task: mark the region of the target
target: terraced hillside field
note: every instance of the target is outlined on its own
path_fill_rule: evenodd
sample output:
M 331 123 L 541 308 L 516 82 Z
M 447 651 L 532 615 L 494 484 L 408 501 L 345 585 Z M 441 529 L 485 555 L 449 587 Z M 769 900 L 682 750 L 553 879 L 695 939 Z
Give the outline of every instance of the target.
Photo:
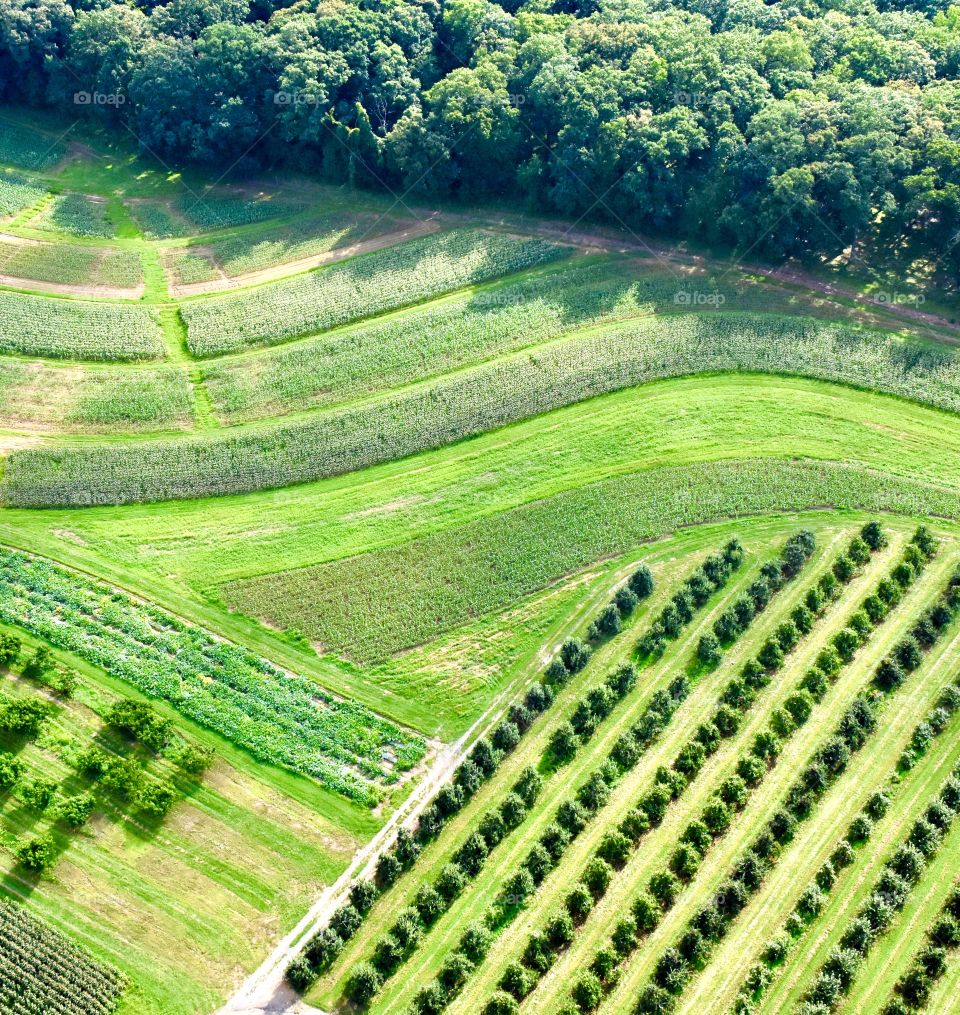
M 0 1010 L 167 1015 L 291 1010 L 300 1002 L 329 1013 L 479 1014 L 953 1012 L 960 973 L 960 853 L 960 373 L 956 316 L 880 298 L 868 277 L 789 273 L 664 246 L 599 226 L 536 219 L 510 210 L 431 207 L 302 178 L 212 180 L 169 172 L 109 133 L 58 132 L 9 109 L 0 124 Z

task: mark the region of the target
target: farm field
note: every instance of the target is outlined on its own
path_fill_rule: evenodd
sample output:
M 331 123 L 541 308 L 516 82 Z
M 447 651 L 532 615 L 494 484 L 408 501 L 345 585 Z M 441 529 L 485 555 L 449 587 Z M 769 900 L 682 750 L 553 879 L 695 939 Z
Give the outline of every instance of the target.
M 0 943 L 23 959 L 0 962 L 0 1010 L 167 1015 L 313 1010 L 332 1015 L 644 1015 L 648 1012 L 899 1015 L 956 1011 L 960 940 L 950 939 L 960 869 L 960 328 L 952 302 L 911 303 L 717 252 L 670 246 L 594 221 L 534 216 L 527 208 L 374 193 L 317 174 L 174 171 L 114 131 L 11 111 L 0 127 Z

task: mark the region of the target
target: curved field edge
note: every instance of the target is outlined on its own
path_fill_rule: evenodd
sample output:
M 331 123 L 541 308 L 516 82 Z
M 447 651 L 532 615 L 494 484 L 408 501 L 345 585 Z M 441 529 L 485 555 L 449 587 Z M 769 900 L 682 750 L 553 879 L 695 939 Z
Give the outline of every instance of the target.
M 221 590 L 228 605 L 281 627 L 294 628 L 329 647 L 369 664 L 405 648 L 431 639 L 473 617 L 499 609 L 596 560 L 625 552 L 633 545 L 684 526 L 733 517 L 825 507 L 959 517 L 960 496 L 951 490 L 850 465 L 768 459 L 714 462 L 685 467 L 666 467 L 604 481 L 396 546 L 322 565 L 225 584 Z
M 14 451 L 7 460 L 0 496 L 7 505 L 33 507 L 128 503 L 240 493 L 286 486 L 341 474 L 440 447 L 573 404 L 654 381 L 714 372 L 798 376 L 876 391 L 948 410 L 960 410 L 960 374 L 952 356 L 870 333 L 825 326 L 812 320 L 758 315 L 657 318 L 583 333 L 342 408 L 205 435 L 113 443 L 48 445 Z

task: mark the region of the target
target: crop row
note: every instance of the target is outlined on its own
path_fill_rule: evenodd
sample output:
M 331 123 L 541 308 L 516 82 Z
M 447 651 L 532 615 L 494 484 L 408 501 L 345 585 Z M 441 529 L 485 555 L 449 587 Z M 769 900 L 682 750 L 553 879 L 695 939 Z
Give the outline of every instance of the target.
M 76 654 L 151 696 L 166 700 L 186 716 L 226 737 L 259 759 L 316 777 L 323 785 L 350 798 L 372 804 L 377 798 L 376 784 L 396 778 L 393 773 L 413 767 L 426 753 L 423 739 L 409 735 L 354 702 L 333 699 L 312 681 L 289 675 L 242 648 L 218 641 L 201 629 L 44 560 L 9 551 L 0 551 L 0 617 Z
M 896 689 L 883 676 L 881 663 L 874 675 L 869 689 L 857 696 L 832 734 L 826 738 L 808 765 L 792 785 L 780 807 L 734 866 L 731 875 L 692 919 L 677 944 L 667 949 L 657 961 L 652 980 L 642 989 L 635 1009 L 636 1015 L 669 1011 L 697 969 L 705 963 L 714 945 L 726 935 L 732 922 L 746 906 L 780 856 L 784 847 L 794 836 L 798 824 L 811 818 L 818 802 L 848 767 L 851 757 L 863 747 L 876 727 L 885 704 Z M 918 570 L 908 563 L 897 579 L 882 579 L 875 596 L 889 607 L 899 602 L 903 587 L 912 583 Z M 937 547 L 925 529 L 920 529 L 912 545 L 920 548 L 925 557 L 932 555 Z M 944 598 L 957 599 L 956 575 L 944 593 Z M 880 587 L 886 588 L 891 598 L 889 604 L 880 595 Z
M 276 423 L 210 436 L 104 446 L 28 448 L 11 454 L 2 489 L 9 502 L 22 506 L 69 505 L 92 495 L 96 504 L 197 497 L 272 488 L 339 474 L 435 448 L 590 397 L 661 378 L 710 371 L 765 371 L 842 381 L 899 394 L 955 410 L 960 408 L 960 373 L 952 353 L 910 355 L 898 341 L 800 319 L 729 314 L 725 316 L 672 316 L 571 338 L 354 405 L 319 412 L 301 420 Z M 273 310 L 247 310 L 241 315 L 249 322 L 275 319 Z M 116 341 L 104 344 L 98 355 L 124 356 Z M 184 304 L 184 314 L 195 314 L 207 302 Z M 223 300 L 253 299 L 251 293 L 218 298 Z M 7 341 L 24 343 L 17 331 Z M 145 309 L 108 307 L 129 312 Z M 0 329 L 5 308 L 0 302 Z
M 125 985 L 121 974 L 99 963 L 61 934 L 35 920 L 22 905 L 0 899 L 0 1010 L 10 1015 L 107 1015 L 115 1009 Z
M 83 194 L 71 192 L 54 196 L 28 223 L 31 228 L 60 232 L 64 232 L 83 237 L 100 237 L 107 238 L 115 236 L 116 230 L 107 213 L 107 203 L 103 200 L 97 200 Z
M 734 1015 L 751 1015 L 756 1004 L 773 981 L 793 946 L 814 923 L 826 904 L 828 896 L 835 889 L 840 872 L 854 863 L 856 851 L 865 849 L 874 833 L 874 823 L 883 818 L 894 801 L 902 784 L 898 776 L 903 769 L 902 758 L 883 788 L 872 793 L 861 812 L 852 820 L 844 836 L 805 889 L 784 924 L 784 929 L 775 935 L 762 951 L 761 959 L 751 967 L 734 1003 Z M 915 728 L 911 741 L 921 753 L 925 752 L 931 741 L 945 730 L 950 719 L 960 708 L 960 687 L 952 684 L 944 688 L 934 708 Z M 960 805 L 960 780 L 950 779 L 947 785 L 956 805 Z M 927 808 L 928 818 L 936 813 Z
M 94 360 L 140 360 L 161 358 L 164 354 L 164 345 L 157 312 L 150 307 L 35 296 L 10 292 L 0 292 L 0 351 L 47 357 Z
M 468 757 L 457 769 L 450 784 L 444 786 L 422 812 L 413 836 L 402 827 L 393 846 L 379 857 L 374 880 L 355 880 L 350 889 L 350 902 L 338 910 L 327 927 L 318 932 L 289 967 L 287 975 L 293 985 L 302 991 L 339 955 L 346 941 L 354 935 L 376 899 L 396 883 L 400 875 L 413 867 L 423 847 L 438 837 L 445 824 L 467 804 L 483 783 L 489 781 L 507 754 L 513 750 L 538 717 L 553 704 L 556 691 L 575 673 L 583 669 L 589 661 L 591 649 L 578 638 L 566 640 L 540 681 L 535 682 L 525 693 L 522 700 L 511 704 L 504 719 L 494 729 L 489 738 L 481 738 L 473 747 Z M 654 580 L 649 568 L 642 564 L 633 573 L 623 587 L 631 592 L 635 604 L 653 594 Z M 491 845 L 484 838 L 484 844 L 474 843 L 471 849 L 481 865 Z M 535 785 L 528 774 L 525 779 L 528 788 Z M 498 817 L 490 815 L 489 821 L 496 825 Z
M 135 370 L 115 366 L 84 368 L 43 365 L 10 359 L 0 361 L 0 421 L 9 425 L 38 424 L 43 428 L 66 433 L 75 432 L 122 433 L 134 431 L 186 430 L 193 424 L 193 395 L 186 371 L 178 367 L 142 368 Z
M 898 980 L 895 988 L 898 998 L 885 1008 L 884 1015 L 907 1015 L 907 1011 L 922 1011 L 928 1004 L 932 988 L 945 972 L 948 955 L 952 955 L 960 945 L 960 888 L 954 887 L 944 904 L 937 919 L 925 934 L 927 943 L 916 955 L 910 969 Z M 942 807 L 960 811 L 960 779 L 954 777 L 941 795 Z M 942 811 L 938 809 L 927 813 L 928 822 L 942 816 Z
M 375 320 L 244 357 L 211 364 L 204 375 L 218 415 L 226 422 L 246 421 L 311 407 L 352 400 L 377 391 L 394 388 L 553 339 L 573 329 L 653 312 L 646 300 L 649 279 L 631 279 L 620 263 L 576 261 L 534 278 L 523 277 L 506 280 L 497 286 L 448 299 L 381 320 Z
M 332 266 L 237 293 L 184 302 L 182 308 L 189 348 L 198 356 L 212 356 L 252 346 L 283 341 L 384 312 L 561 257 L 567 250 L 541 240 L 521 240 L 475 231 L 459 230 L 448 233 L 432 235 L 345 261 Z

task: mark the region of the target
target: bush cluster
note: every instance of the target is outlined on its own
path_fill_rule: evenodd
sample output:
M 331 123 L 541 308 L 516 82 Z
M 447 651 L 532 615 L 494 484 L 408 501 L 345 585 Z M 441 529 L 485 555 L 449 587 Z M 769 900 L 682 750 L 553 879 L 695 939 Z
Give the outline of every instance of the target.
M 730 540 L 719 554 L 711 554 L 684 582 L 682 586 L 662 609 L 649 629 L 638 642 L 637 649 L 641 658 L 651 657 L 656 658 L 664 653 L 667 641 L 676 639 L 684 626 L 691 621 L 696 611 L 702 607 L 714 593 L 725 586 L 733 572 L 741 566 L 744 558 L 744 550 L 739 540 L 735 538 Z
M 698 647 L 698 657 L 704 664 L 712 666 L 719 662 L 722 647 L 729 647 L 742 635 L 757 614 L 765 609 L 774 593 L 779 590 L 786 581 L 794 577 L 809 559 L 815 545 L 812 532 L 804 530 L 790 537 L 777 558 L 764 564 L 758 577 L 741 596 L 717 618 L 711 631 L 702 637 Z M 798 607 L 798 616 L 792 618 L 799 628 L 806 622 L 805 607 Z

